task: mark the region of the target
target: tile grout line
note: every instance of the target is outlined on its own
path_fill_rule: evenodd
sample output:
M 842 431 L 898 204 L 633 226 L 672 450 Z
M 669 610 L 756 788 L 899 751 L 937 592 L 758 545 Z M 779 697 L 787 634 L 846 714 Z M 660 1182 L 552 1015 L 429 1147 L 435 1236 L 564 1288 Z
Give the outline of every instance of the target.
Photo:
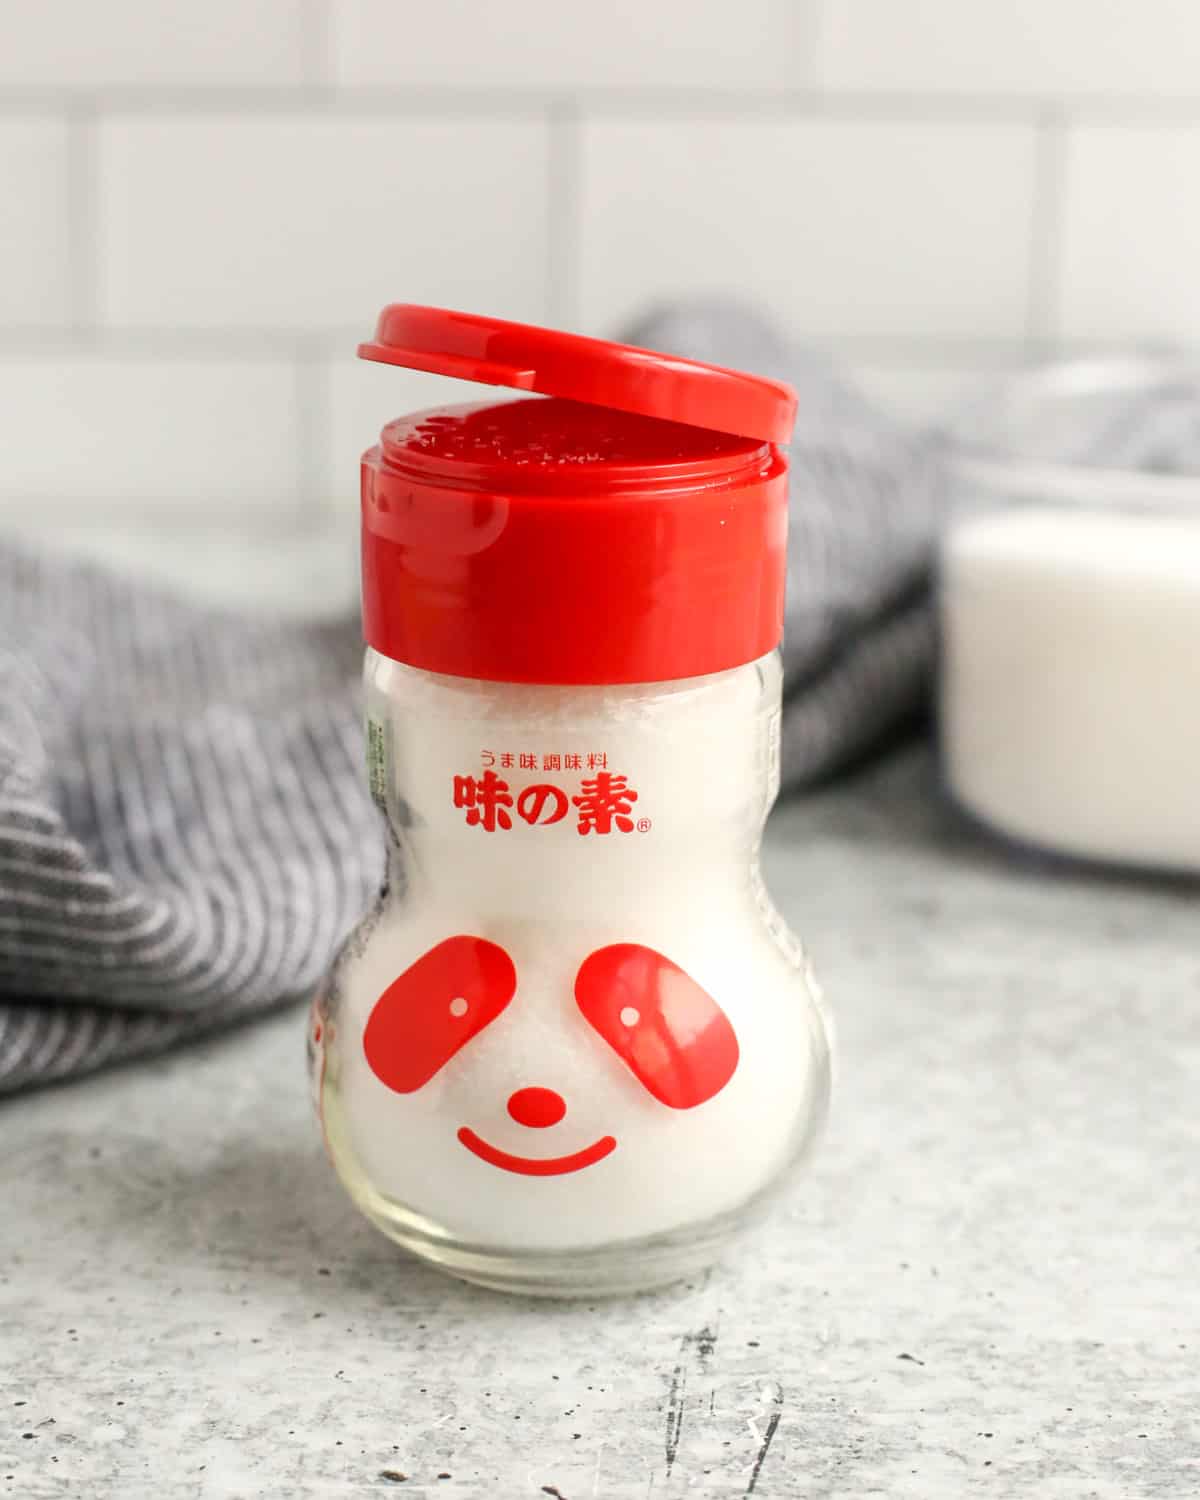
M 578 312 L 579 236 L 578 232 L 580 157 L 580 124 L 576 107 L 572 101 L 564 99 L 548 109 L 547 204 L 547 318 L 552 325 L 573 330 L 577 326 Z
M 360 325 L 311 330 L 223 327 L 202 329 L 172 326 L 126 328 L 116 327 L 81 328 L 10 325 L 0 327 L 0 358 L 51 358 L 85 349 L 116 360 L 170 358 L 201 363 L 215 361 L 333 361 L 356 344 L 362 333 Z M 954 364 L 961 361 L 1002 360 L 1049 341 L 1024 337 L 884 335 L 867 333 L 831 335 L 822 341 L 835 356 L 884 363 Z M 1103 340 L 1076 338 L 1062 343 L 1081 350 L 1102 345 Z
M 333 72 L 333 19 L 330 0 L 301 0 L 299 13 L 301 66 L 305 89 L 324 90 L 330 88 Z
M 803 61 L 804 73 L 808 80 L 806 91 L 826 98 L 829 93 L 823 83 L 830 21 L 829 6 L 830 0 L 811 0 L 807 30 L 807 42 L 806 55 Z M 797 58 L 797 66 L 801 65 Z
M 97 117 L 94 107 L 81 99 L 74 102 L 64 118 L 67 137 L 66 160 L 66 197 L 69 292 L 69 326 L 76 338 L 82 340 L 94 332 L 98 319 L 98 293 L 101 269 L 98 236 L 98 160 Z
M 1036 127 L 1033 193 L 1028 260 L 1029 285 L 1026 312 L 1026 340 L 1031 350 L 1054 342 L 1059 334 L 1059 304 L 1064 203 L 1066 184 L 1066 118 L 1061 109 L 1054 107 L 1043 111 Z
M 330 509 L 328 490 L 332 468 L 330 376 L 329 360 L 315 342 L 310 348 L 297 348 L 293 361 L 293 380 L 297 428 L 295 473 L 299 520 L 317 528 Z
M 1082 123 L 1184 127 L 1200 124 L 1200 88 L 1195 95 L 1039 95 L 827 90 L 811 86 L 787 89 L 727 89 L 677 86 L 552 88 L 421 84 L 408 87 L 338 85 L 333 81 L 328 0 L 305 0 L 306 23 L 301 43 L 303 81 L 277 85 L 193 85 L 175 88 L 132 85 L 0 88 L 0 115 L 67 114 L 76 111 L 152 116 L 244 113 L 246 117 L 307 112 L 348 117 L 376 114 L 393 118 L 517 116 L 531 119 L 568 104 L 575 113 L 650 122 L 686 119 L 823 119 L 841 123 L 1034 124 L 1060 110 Z

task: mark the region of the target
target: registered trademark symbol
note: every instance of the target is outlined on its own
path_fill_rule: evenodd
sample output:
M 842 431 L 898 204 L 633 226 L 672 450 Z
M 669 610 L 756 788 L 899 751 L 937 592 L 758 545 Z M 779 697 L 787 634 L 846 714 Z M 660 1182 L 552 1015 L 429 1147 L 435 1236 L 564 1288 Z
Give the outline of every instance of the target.
M 643 833 L 650 831 L 652 824 L 651 819 L 643 817 L 639 819 L 636 826 L 638 832 Z

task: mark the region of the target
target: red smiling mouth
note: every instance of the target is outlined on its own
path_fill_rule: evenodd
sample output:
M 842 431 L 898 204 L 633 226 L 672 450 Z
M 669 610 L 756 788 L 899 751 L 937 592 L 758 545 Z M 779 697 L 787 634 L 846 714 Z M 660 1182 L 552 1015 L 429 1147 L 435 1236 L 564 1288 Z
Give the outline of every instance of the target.
M 547 1158 L 527 1158 L 503 1151 L 487 1142 L 468 1127 L 464 1126 L 458 1130 L 458 1139 L 471 1152 L 487 1163 L 513 1173 L 535 1176 L 549 1176 L 575 1172 L 602 1160 L 616 1148 L 617 1143 L 614 1137 L 605 1136 L 577 1152 L 562 1156 Z

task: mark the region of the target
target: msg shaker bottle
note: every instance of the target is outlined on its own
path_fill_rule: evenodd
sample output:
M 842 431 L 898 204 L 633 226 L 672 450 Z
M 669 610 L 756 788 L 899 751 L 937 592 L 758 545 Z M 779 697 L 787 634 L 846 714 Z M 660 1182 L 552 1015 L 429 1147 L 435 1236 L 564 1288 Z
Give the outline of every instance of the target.
M 786 520 L 786 442 L 796 405 L 788 387 L 740 373 L 592 339 L 435 309 L 396 305 L 383 312 L 364 358 L 541 394 L 422 412 L 390 423 L 361 465 L 368 778 L 389 830 L 389 874 L 377 905 L 346 942 L 313 1008 L 308 1050 L 327 1151 L 356 1204 L 388 1235 L 422 1258 L 471 1281 L 524 1292 L 579 1294 L 641 1288 L 683 1277 L 715 1259 L 819 1129 L 829 1096 L 829 1040 L 818 993 L 800 948 L 772 907 L 759 874 L 760 833 L 777 791 Z

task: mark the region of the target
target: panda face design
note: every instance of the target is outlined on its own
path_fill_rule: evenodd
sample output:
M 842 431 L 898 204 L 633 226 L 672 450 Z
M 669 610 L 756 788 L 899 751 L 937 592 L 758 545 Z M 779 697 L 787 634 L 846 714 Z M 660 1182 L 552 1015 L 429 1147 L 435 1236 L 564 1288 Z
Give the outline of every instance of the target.
M 713 1098 L 729 1081 L 738 1065 L 739 1047 L 731 1023 L 714 998 L 672 960 L 644 945 L 614 944 L 590 953 L 578 970 L 574 984 L 574 1003 L 597 1037 L 612 1050 L 642 1087 L 665 1108 L 691 1110 Z M 372 1008 L 362 1043 L 369 1068 L 386 1087 L 400 1094 L 414 1094 L 430 1082 L 463 1047 L 471 1046 L 517 997 L 518 977 L 513 961 L 501 946 L 482 938 L 462 935 L 449 938 L 432 948 L 389 985 Z M 555 1176 L 584 1170 L 618 1148 L 617 1137 L 604 1133 L 582 1149 L 561 1156 L 528 1156 L 501 1150 L 463 1123 L 456 1135 L 463 1148 L 497 1169 L 525 1176 Z M 554 1089 L 538 1081 L 514 1090 L 507 1101 L 507 1113 L 520 1125 L 539 1131 L 554 1127 L 568 1114 L 568 1102 Z

